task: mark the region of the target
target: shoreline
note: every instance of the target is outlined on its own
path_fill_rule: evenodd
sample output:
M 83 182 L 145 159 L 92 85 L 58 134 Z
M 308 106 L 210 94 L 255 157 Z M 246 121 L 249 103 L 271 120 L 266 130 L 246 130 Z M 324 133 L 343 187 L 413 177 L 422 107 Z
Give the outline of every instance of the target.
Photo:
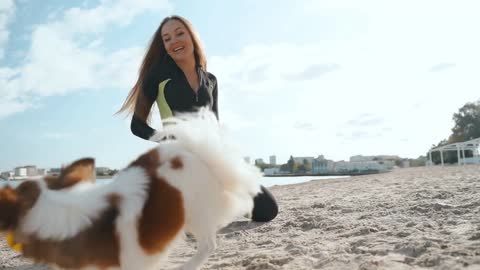
M 328 173 L 308 174 L 279 174 L 267 175 L 265 174 L 262 176 L 267 177 L 302 177 L 306 176 L 313 177 L 317 176 L 321 177 L 330 176 L 356 176 L 365 175 L 378 174 L 387 173 L 391 171 L 360 171 L 362 172 L 358 172 L 338 173 Z

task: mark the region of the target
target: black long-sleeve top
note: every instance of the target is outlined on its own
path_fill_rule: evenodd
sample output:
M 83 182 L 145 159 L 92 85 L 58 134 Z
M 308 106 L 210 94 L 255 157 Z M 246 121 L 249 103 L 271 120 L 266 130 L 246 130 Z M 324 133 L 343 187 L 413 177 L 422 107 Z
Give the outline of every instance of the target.
M 197 72 L 199 79 L 199 87 L 196 92 L 191 88 L 185 75 L 171 58 L 163 63 L 161 67 L 154 67 L 146 76 L 143 82 L 141 91 L 139 93 L 131 123 L 131 130 L 134 135 L 147 140 L 155 133 L 155 130 L 146 123 L 149 116 L 153 103 L 157 102 L 162 120 L 171 116 L 174 116 L 176 112 L 191 112 L 200 107 L 207 106 L 213 111 L 218 119 L 218 88 L 217 81 L 214 75 L 208 72 L 204 71 L 201 67 L 197 67 Z

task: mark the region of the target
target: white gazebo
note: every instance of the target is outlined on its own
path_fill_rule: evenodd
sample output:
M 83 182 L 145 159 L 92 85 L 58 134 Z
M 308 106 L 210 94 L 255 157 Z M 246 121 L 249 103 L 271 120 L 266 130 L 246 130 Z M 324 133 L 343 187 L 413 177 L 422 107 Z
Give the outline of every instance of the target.
M 441 165 L 444 166 L 444 161 L 443 152 L 448 151 L 457 151 L 458 165 L 477 163 L 480 163 L 480 158 L 478 150 L 480 143 L 480 138 L 475 138 L 477 139 L 472 139 L 467 141 L 454 143 L 433 148 L 429 150 L 428 155 L 429 161 L 429 165 L 433 165 L 432 158 L 432 152 L 440 152 L 441 161 Z M 473 157 L 469 158 L 465 158 L 465 150 L 471 150 L 473 153 Z M 462 153 L 462 155 L 459 154 Z

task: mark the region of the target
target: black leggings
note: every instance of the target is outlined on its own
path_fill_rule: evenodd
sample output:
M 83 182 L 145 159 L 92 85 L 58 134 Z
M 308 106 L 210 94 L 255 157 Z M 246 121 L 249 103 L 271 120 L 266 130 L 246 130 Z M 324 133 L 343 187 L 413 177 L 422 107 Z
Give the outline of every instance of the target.
M 252 220 L 258 222 L 267 222 L 273 220 L 277 216 L 278 212 L 278 205 L 275 199 L 271 193 L 263 186 L 261 186 L 261 192 L 257 194 L 254 198 L 254 207 L 252 213 Z

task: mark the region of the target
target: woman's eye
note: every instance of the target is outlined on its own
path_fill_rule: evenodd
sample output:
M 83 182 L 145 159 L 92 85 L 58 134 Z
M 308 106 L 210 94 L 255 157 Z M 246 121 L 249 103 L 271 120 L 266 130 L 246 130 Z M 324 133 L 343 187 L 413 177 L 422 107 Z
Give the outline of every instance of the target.
M 176 35 L 178 36 L 182 36 L 184 33 L 185 32 L 180 32 Z
M 168 38 L 163 40 L 165 41 L 163 42 L 167 42 L 171 40 L 171 38 Z

